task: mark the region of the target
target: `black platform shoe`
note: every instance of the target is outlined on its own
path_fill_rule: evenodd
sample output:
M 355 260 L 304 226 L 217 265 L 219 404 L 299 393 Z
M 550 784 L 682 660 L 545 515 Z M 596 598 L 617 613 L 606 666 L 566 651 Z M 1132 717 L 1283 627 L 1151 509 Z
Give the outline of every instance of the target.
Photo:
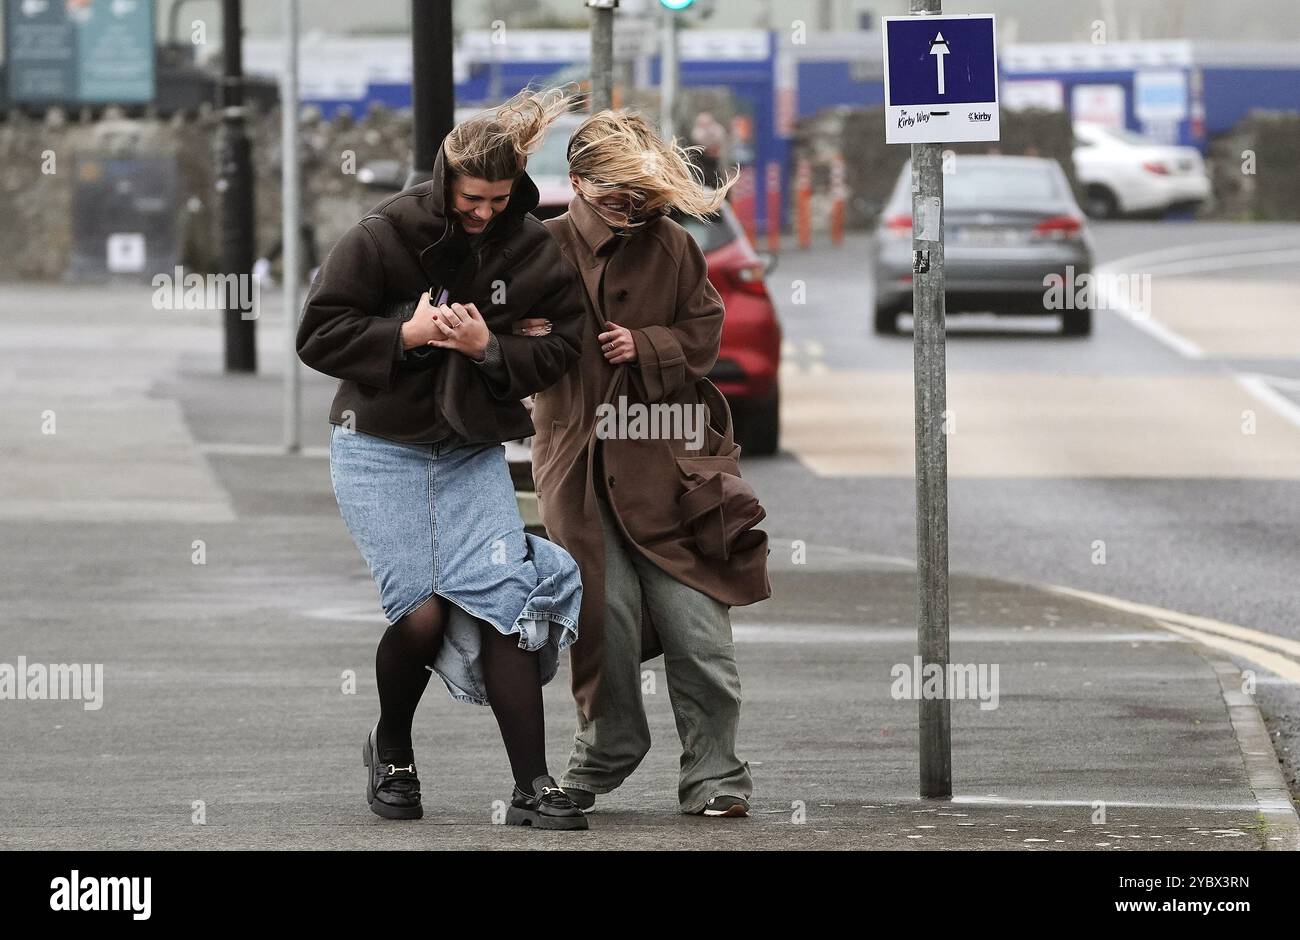
M 398 766 L 388 763 L 380 763 L 375 740 L 376 726 L 369 733 L 363 747 L 363 764 L 368 768 L 366 792 L 366 798 L 371 811 L 382 817 L 393 819 L 419 819 L 423 816 L 418 776 L 413 762 L 406 766 Z
M 526 794 L 516 786 L 513 791 L 511 805 L 506 814 L 506 824 L 532 827 L 550 830 L 588 830 L 588 821 L 583 813 L 550 775 L 541 775 L 532 782 L 533 794 Z

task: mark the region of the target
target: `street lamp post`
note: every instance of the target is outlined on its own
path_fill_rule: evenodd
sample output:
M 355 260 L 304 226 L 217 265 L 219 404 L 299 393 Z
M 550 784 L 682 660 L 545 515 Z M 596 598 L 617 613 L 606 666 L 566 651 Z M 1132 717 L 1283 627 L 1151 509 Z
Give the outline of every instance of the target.
M 223 0 L 223 71 L 221 89 L 221 121 L 217 142 L 218 177 L 216 182 L 222 223 L 220 261 L 221 273 L 241 280 L 251 277 L 254 249 L 254 193 L 251 163 L 251 143 L 247 134 L 243 90 L 241 0 Z M 225 372 L 256 372 L 255 311 L 243 311 L 237 298 L 240 292 L 228 292 L 224 314 Z
M 299 0 L 283 0 L 283 23 L 285 38 L 283 73 L 281 85 L 282 187 L 282 237 L 284 270 L 283 283 L 283 306 L 288 337 L 284 394 L 284 444 L 287 454 L 300 451 L 299 418 L 301 410 L 301 388 L 296 340 L 299 309 L 299 293 L 300 188 L 298 138 L 299 90 L 298 79 Z
M 413 54 L 412 87 L 413 135 L 412 166 L 406 182 L 408 188 L 431 178 L 438 147 L 454 125 L 455 93 L 453 67 L 452 3 L 448 0 L 412 0 L 412 48 Z

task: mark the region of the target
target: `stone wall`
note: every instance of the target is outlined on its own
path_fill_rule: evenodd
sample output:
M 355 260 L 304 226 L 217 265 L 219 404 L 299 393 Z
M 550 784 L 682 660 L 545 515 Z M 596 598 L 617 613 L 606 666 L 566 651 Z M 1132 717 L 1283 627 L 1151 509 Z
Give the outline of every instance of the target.
M 0 280 L 53 280 L 65 276 L 72 244 L 73 165 L 75 154 L 176 156 L 181 190 L 176 204 L 184 266 L 203 273 L 217 270 L 220 221 L 216 197 L 215 150 L 219 121 L 216 112 L 205 109 L 172 120 L 124 119 L 112 114 L 96 122 L 70 119 L 55 109 L 41 122 L 14 113 L 0 125 L 0 229 Z M 356 173 L 373 160 L 397 161 L 403 168 L 410 162 L 410 115 L 376 107 L 357 120 L 345 112 L 325 122 L 314 108 L 304 110 L 300 146 L 303 213 L 316 225 L 319 250 L 324 253 L 343 231 L 383 198 L 386 192 L 364 186 Z M 280 239 L 280 116 L 278 110 L 256 113 L 250 122 L 255 176 L 256 257 L 267 253 Z

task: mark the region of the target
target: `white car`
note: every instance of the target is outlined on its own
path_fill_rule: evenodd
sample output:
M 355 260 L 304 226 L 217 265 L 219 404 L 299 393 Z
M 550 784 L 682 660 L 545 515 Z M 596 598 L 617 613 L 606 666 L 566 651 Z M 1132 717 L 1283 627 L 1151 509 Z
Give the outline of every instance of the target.
M 1154 144 L 1134 132 L 1079 121 L 1074 125 L 1075 145 L 1073 153 L 1076 172 L 1085 195 L 1084 208 L 1093 218 L 1110 218 L 1133 214 L 1162 215 L 1172 209 L 1195 209 L 1211 197 L 1211 184 L 1200 153 L 1195 148 Z

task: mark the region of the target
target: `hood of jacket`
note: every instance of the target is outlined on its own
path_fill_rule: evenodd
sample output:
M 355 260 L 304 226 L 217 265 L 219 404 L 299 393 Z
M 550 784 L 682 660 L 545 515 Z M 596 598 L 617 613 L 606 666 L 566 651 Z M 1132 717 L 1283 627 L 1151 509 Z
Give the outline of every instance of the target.
M 390 196 L 373 208 L 369 214 L 382 216 L 390 221 L 402 239 L 420 259 L 423 265 L 427 260 L 427 253 L 453 238 L 453 224 L 448 191 L 449 177 L 444 146 L 439 145 L 430 179 Z M 483 237 L 488 240 L 495 240 L 512 232 L 538 204 L 540 196 L 537 187 L 525 170 L 515 179 L 506 208 L 490 225 Z

